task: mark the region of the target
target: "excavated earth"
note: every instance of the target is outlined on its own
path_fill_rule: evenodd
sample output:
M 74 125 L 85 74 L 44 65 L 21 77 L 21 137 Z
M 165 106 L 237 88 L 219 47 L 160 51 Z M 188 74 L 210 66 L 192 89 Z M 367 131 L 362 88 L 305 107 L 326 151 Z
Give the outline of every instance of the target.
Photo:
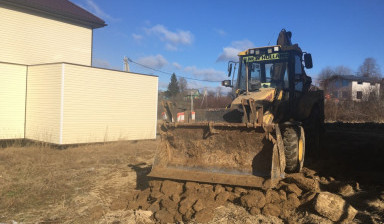
M 219 222 L 236 223 L 329 223 L 337 222 L 348 223 L 384 223 L 384 125 L 378 124 L 347 124 L 336 123 L 327 125 L 322 153 L 315 159 L 308 159 L 302 172 L 294 174 L 288 174 L 274 189 L 249 188 L 226 185 L 191 182 L 154 179 L 146 178 L 147 187 L 130 192 L 113 201 L 111 205 L 112 211 L 121 209 L 133 211 L 139 216 L 143 211 L 147 211 L 147 220 L 136 220 L 144 223 L 148 222 L 167 223 L 215 223 Z
M 276 188 L 268 189 L 264 185 L 259 188 L 248 188 L 222 184 L 213 184 L 157 179 L 149 177 L 159 140 L 123 142 L 75 146 L 60 150 L 54 148 L 33 144 L 29 146 L 0 146 L 0 223 L 101 223 L 105 224 L 136 223 L 292 223 L 384 223 L 384 124 L 327 123 L 321 154 L 314 158 L 306 158 L 303 171 L 296 174 L 289 174 L 277 184 Z M 227 144 L 232 148 L 236 145 Z

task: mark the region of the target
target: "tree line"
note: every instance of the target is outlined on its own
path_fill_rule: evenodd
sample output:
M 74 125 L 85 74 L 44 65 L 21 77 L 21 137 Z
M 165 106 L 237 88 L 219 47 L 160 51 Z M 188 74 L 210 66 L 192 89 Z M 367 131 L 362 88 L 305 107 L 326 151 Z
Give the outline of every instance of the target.
M 187 82 L 185 78 L 181 77 L 178 80 L 174 72 L 171 76 L 170 82 L 168 85 L 167 89 L 164 93 L 166 97 L 171 98 L 173 98 L 177 96 L 181 93 L 183 93 L 186 91 L 187 87 Z
M 355 73 L 349 68 L 345 66 L 329 67 L 331 66 L 325 67 L 327 68 L 322 69 L 319 75 L 320 86 L 324 88 L 327 86 L 328 80 L 335 76 L 344 76 L 355 75 L 359 77 L 364 77 L 379 81 L 382 77 L 382 74 L 379 66 L 376 60 L 377 59 L 371 58 L 373 57 L 369 57 L 364 60 L 364 61 L 359 67 L 357 72 Z

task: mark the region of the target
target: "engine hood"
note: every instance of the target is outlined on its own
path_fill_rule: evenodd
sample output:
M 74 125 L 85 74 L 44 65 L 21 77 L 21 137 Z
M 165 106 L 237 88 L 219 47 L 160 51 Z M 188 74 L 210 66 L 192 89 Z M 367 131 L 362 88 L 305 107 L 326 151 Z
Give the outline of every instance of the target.
M 269 103 L 273 102 L 276 91 L 276 89 L 274 88 L 262 88 L 258 91 L 252 92 L 241 94 L 243 95 L 236 96 L 238 97 L 234 99 L 231 105 L 231 108 L 238 108 L 239 104 L 240 106 L 242 101 L 244 99 L 252 99 L 257 102 L 262 103 Z

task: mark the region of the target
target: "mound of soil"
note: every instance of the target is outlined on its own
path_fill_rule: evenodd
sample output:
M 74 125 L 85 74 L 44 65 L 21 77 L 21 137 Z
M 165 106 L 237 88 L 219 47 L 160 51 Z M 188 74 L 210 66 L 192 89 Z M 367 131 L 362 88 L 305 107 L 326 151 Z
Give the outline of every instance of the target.
M 276 188 L 266 190 L 254 188 L 247 188 L 214 184 L 207 184 L 192 182 L 185 182 L 165 180 L 153 180 L 149 181 L 149 188 L 141 191 L 134 191 L 131 195 L 126 197 L 126 208 L 133 210 L 148 210 L 152 212 L 154 221 L 162 223 L 185 222 L 191 222 L 206 223 L 212 221 L 215 216 L 215 209 L 221 206 L 226 206 L 233 205 L 241 207 L 251 215 L 273 216 L 285 222 L 293 222 L 299 218 L 297 214 L 301 210 L 312 211 L 314 214 L 321 215 L 328 220 L 335 221 L 335 217 L 344 217 L 351 221 L 357 213 L 346 213 L 343 209 L 346 205 L 351 210 L 357 211 L 339 196 L 338 196 L 340 189 L 349 189 L 349 192 L 355 192 L 359 190 L 351 186 L 340 188 L 333 188 L 329 186 L 335 185 L 337 181 L 327 181 L 324 177 L 320 177 L 312 170 L 304 168 L 304 172 L 287 175 L 287 177 L 279 182 Z M 341 206 L 333 206 L 331 210 L 328 205 L 323 202 L 324 194 L 335 199 Z M 334 192 L 326 192 L 322 189 L 334 189 Z

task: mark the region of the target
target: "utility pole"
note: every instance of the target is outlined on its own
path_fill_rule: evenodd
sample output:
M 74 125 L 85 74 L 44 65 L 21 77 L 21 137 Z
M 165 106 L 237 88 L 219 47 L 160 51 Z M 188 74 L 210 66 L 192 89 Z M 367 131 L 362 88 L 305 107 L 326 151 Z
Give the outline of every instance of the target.
M 191 99 L 191 112 L 193 112 L 193 93 L 192 89 L 190 93 Z
M 200 108 L 202 108 L 204 101 L 205 100 L 206 100 L 207 91 L 205 87 L 204 89 L 203 98 L 201 102 Z
M 129 67 L 129 61 L 127 57 L 125 55 L 123 60 L 124 62 L 124 70 L 125 72 L 129 72 L 130 68 Z

